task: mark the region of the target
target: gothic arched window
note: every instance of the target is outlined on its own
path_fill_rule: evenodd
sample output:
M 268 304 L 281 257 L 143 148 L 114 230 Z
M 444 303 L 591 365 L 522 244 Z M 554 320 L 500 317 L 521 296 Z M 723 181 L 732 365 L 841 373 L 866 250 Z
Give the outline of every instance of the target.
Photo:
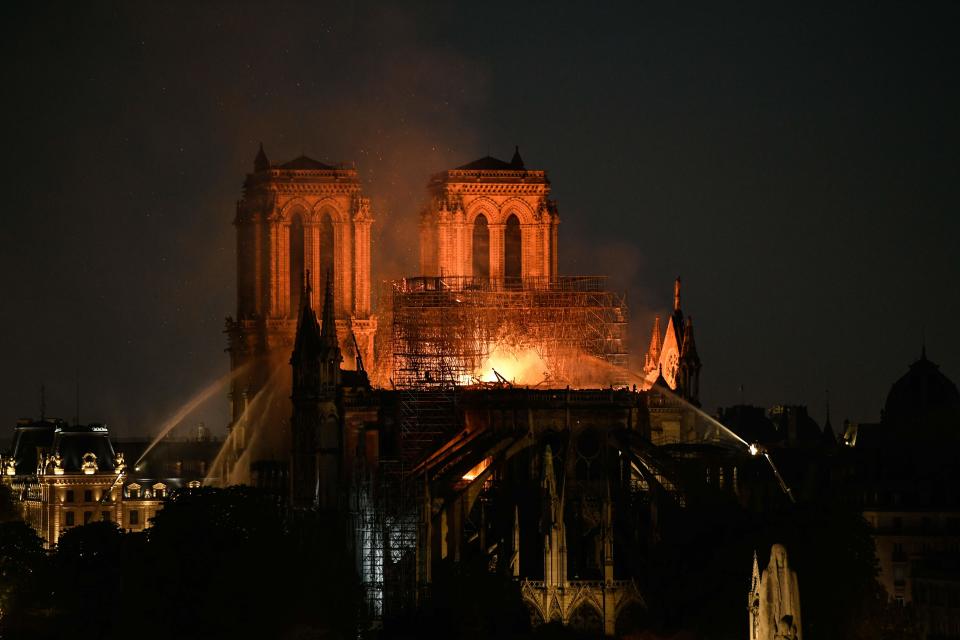
M 335 262 L 334 258 L 335 254 L 335 238 L 333 222 L 329 213 L 325 213 L 321 215 L 319 230 L 319 261 L 318 265 L 321 272 L 314 278 L 314 287 L 318 293 L 318 300 L 322 300 L 325 293 L 323 289 L 326 285 L 326 281 L 327 273 L 330 273 L 331 279 L 335 278 L 334 266 Z
M 473 232 L 472 261 L 473 277 L 481 279 L 489 278 L 490 271 L 489 234 L 488 223 L 487 219 L 483 214 L 479 214 L 474 221 Z
M 304 226 L 302 216 L 298 212 L 292 216 L 289 228 L 289 254 L 290 314 L 295 317 L 298 312 L 300 305 L 300 299 L 304 286 L 304 271 L 305 267 L 304 246 Z
M 505 280 L 508 285 L 519 286 L 522 272 L 521 241 L 521 231 L 520 222 L 518 218 L 515 214 L 511 214 L 506 221 L 504 240 L 504 274 Z

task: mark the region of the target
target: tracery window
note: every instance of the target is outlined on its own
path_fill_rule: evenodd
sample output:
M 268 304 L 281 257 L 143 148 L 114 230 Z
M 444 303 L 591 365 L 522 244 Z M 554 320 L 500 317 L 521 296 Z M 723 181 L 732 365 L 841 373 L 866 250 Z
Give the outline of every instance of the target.
M 301 293 L 304 287 L 304 228 L 302 216 L 298 213 L 292 216 L 289 228 L 289 255 L 290 313 L 295 317 L 299 310 Z

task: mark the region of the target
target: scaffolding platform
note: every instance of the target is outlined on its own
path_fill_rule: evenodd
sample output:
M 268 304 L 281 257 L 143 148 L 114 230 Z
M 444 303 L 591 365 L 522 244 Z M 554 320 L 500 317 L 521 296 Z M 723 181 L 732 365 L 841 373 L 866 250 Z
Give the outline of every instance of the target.
M 389 353 L 392 385 L 398 389 L 449 387 L 472 384 L 475 375 L 495 350 L 503 348 L 513 351 L 532 349 L 547 366 L 551 378 L 562 385 L 574 360 L 586 355 L 617 367 L 627 365 L 626 339 L 627 307 L 624 295 L 610 290 L 604 277 L 590 276 L 502 279 L 447 276 L 406 278 L 389 283 L 391 330 Z

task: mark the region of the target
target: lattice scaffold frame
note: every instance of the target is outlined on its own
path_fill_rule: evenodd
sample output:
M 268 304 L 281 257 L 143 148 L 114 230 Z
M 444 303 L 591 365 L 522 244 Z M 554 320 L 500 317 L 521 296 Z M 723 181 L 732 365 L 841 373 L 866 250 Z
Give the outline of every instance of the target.
M 533 349 L 549 367 L 553 378 L 562 383 L 565 377 L 564 364 L 570 362 L 573 354 L 591 356 L 611 365 L 622 367 L 627 365 L 626 337 L 628 313 L 625 296 L 609 289 L 606 278 L 597 276 L 577 276 L 554 279 L 543 278 L 501 279 L 448 276 L 408 278 L 391 282 L 391 339 L 390 343 L 391 383 L 399 389 L 450 387 L 469 383 L 493 350 L 501 346 L 511 349 Z

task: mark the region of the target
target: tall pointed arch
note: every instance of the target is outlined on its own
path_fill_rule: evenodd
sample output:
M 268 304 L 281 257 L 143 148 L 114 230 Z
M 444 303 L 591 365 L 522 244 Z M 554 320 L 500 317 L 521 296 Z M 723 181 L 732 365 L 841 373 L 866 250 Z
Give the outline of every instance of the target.
M 516 214 L 511 213 L 506 221 L 504 232 L 504 276 L 507 286 L 519 286 L 522 273 L 522 241 L 520 220 Z
M 487 218 L 483 213 L 477 215 L 473 223 L 472 242 L 472 269 L 474 278 L 483 279 L 489 278 L 490 274 L 490 236 Z
M 319 229 L 318 238 L 318 264 L 320 271 L 318 277 L 326 279 L 328 273 L 335 278 L 336 274 L 334 270 L 335 264 L 335 234 L 333 220 L 329 210 L 320 214 L 318 225 Z
M 290 301 L 289 312 L 292 317 L 296 317 L 300 307 L 301 297 L 304 287 L 305 255 L 305 232 L 303 215 L 298 211 L 292 214 L 288 228 L 289 244 L 288 258 L 289 288 L 289 297 Z

